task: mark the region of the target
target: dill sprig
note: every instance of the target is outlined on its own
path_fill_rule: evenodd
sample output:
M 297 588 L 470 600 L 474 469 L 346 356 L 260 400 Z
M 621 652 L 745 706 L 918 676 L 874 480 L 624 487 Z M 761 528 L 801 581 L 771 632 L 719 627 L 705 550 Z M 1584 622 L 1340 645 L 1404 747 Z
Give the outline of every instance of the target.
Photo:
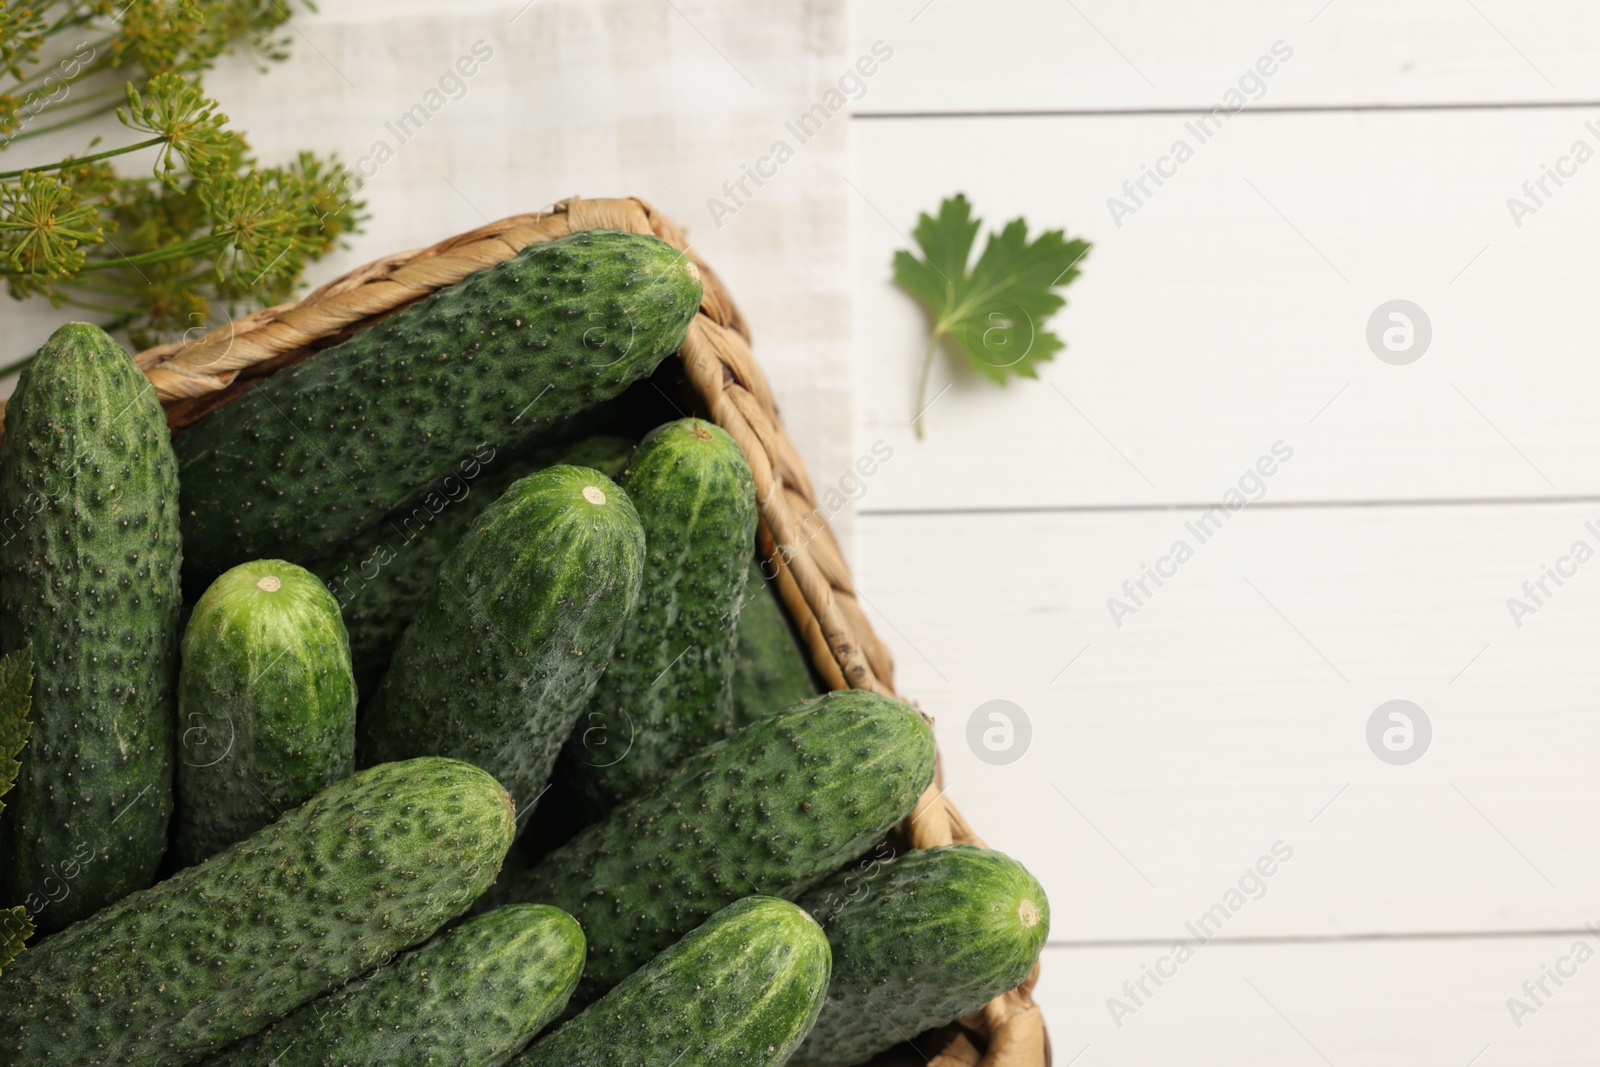
M 264 65 L 287 56 L 287 0 L 0 0 L 0 151 L 49 132 L 76 127 L 114 113 L 125 135 L 106 148 L 96 136 L 79 152 L 58 161 L 0 171 L 0 273 L 12 298 L 42 296 L 56 305 L 85 309 L 107 328 L 125 330 L 134 346 L 144 347 L 212 322 L 218 310 L 282 302 L 291 296 L 307 264 L 323 256 L 359 227 L 365 206 L 352 196 L 359 183 L 337 159 L 303 152 L 285 166 L 263 166 L 202 85 L 202 76 L 222 53 L 246 51 Z M 125 174 L 115 166 L 120 156 L 153 155 L 149 169 Z

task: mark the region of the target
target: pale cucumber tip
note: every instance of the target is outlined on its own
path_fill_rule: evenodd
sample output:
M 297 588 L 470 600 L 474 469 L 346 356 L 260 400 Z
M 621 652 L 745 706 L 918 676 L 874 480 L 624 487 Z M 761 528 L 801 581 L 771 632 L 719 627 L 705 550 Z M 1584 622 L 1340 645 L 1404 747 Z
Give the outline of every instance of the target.
M 587 501 L 592 504 L 597 506 L 601 506 L 607 504 L 607 497 L 603 490 L 594 485 L 588 485 L 583 489 L 582 494 Z
M 1024 897 L 1019 904 L 1017 911 L 1018 918 L 1024 928 L 1031 928 L 1039 924 L 1042 918 L 1041 909 L 1031 900 Z
M 282 580 L 278 577 L 274 575 L 263 575 L 256 583 L 256 587 L 267 593 L 278 592 L 282 587 Z

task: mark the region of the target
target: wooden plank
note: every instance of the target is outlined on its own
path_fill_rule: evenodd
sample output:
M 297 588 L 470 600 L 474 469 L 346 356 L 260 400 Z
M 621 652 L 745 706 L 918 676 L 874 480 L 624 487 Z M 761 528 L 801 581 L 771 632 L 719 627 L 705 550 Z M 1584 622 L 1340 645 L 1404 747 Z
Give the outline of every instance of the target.
M 1240 510 L 1201 542 L 1196 512 L 862 517 L 858 574 L 865 607 L 896 655 L 898 687 L 936 718 L 949 794 L 992 844 L 1025 859 L 1059 902 L 1053 936 L 1072 941 L 1172 936 L 1215 903 L 1277 841 L 1294 850 L 1266 896 L 1229 919 L 1230 936 L 1566 929 L 1590 917 L 1600 885 L 1600 861 L 1586 843 L 1600 796 L 1592 755 L 1600 749 L 1600 666 L 1592 652 L 1600 632 L 1600 562 L 1560 562 L 1578 539 L 1600 550 L 1600 506 Z M 1432 744 L 1417 763 L 1391 766 L 1368 749 L 1367 724 L 1381 703 L 1413 700 L 1432 721 Z M 987 763 L 967 731 L 984 703 L 1009 700 L 1031 724 L 1032 740 L 1012 764 Z M 1536 606 L 1521 585 L 1541 578 L 1543 563 L 1576 572 Z M 1173 574 L 1136 601 L 1122 589 L 1149 565 Z M 1507 602 L 1514 595 L 1538 609 L 1515 625 Z M 1116 625 L 1107 601 L 1115 595 L 1135 608 Z M 1183 539 L 1194 554 L 1180 565 L 1163 559 Z
M 861 503 L 865 509 L 1084 505 L 1214 501 L 1280 439 L 1296 452 L 1270 484 L 1271 501 L 1567 496 L 1600 494 L 1600 469 L 1586 459 L 1600 444 L 1600 365 L 1589 357 L 1587 306 L 1592 242 L 1600 226 L 1600 163 L 1590 163 L 1517 227 L 1506 201 L 1580 137 L 1600 151 L 1600 111 L 1269 115 L 1233 119 L 1118 227 L 1106 201 L 1188 133 L 1181 117 L 925 120 L 855 124 L 858 438 L 886 441 L 896 452 Z M 1037 228 L 1062 226 L 1095 244 L 1054 325 L 1070 346 L 1042 371 L 1044 380 L 994 387 L 944 353 L 935 371 L 925 442 L 910 434 L 915 377 L 927 337 L 922 311 L 891 279 L 890 261 L 921 213 L 961 189 L 993 226 L 1022 214 Z M 1431 346 L 1410 366 L 1383 362 L 1367 344 L 1368 320 L 1380 305 L 1398 297 L 1418 303 L 1432 322 Z
M 1205 944 L 1181 965 L 1160 962 L 1170 953 L 1165 945 L 1047 949 L 1036 995 L 1044 1010 L 1057 1067 L 1136 1067 L 1176 1062 L 1191 1067 L 1236 1067 L 1240 1064 L 1338 1065 L 1342 1067 L 1414 1067 L 1425 1064 L 1549 1067 L 1592 1063 L 1593 1018 L 1600 1009 L 1600 962 L 1577 963 L 1572 949 L 1579 938 L 1570 936 L 1312 944 Z M 1159 964 L 1173 976 L 1158 987 L 1148 980 L 1133 1015 L 1118 1012 L 1118 1028 L 1107 1000 L 1134 1003 L 1122 988 Z M 1522 987 L 1558 964 L 1571 975 L 1560 987 L 1547 979 L 1537 1007 Z M 1513 997 L 1535 1010 L 1514 1016 L 1507 1002 Z M 1600 938 L 1583 935 L 1590 954 L 1600 949 Z
M 859 55 L 880 39 L 894 48 L 893 56 L 856 106 L 872 113 L 890 112 L 1202 107 L 1220 103 L 1231 88 L 1260 106 L 1437 104 L 1467 101 L 1560 101 L 1600 98 L 1600 12 L 1575 0 L 1521 6 L 1506 0 L 1441 5 L 1418 0 L 1316 0 L 1290 5 L 1263 0 L 1234 0 L 1226 5 L 1177 5 L 1156 0 L 1081 0 L 1068 4 L 1021 0 L 896 0 L 856 7 L 853 49 Z M 1279 40 L 1293 52 L 1289 60 L 1257 84 L 1246 76 Z

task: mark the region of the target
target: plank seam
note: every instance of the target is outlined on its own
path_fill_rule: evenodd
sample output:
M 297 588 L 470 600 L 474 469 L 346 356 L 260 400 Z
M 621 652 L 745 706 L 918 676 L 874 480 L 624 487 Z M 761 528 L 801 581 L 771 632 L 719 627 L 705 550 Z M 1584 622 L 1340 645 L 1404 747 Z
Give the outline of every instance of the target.
M 978 110 L 858 111 L 850 114 L 852 121 L 876 121 L 910 119 L 1042 118 L 1062 117 L 1075 118 L 1165 116 L 1203 116 L 1226 107 L 1216 104 L 1209 106 L 1105 108 L 1025 108 Z M 1543 110 L 1600 109 L 1600 100 L 1571 100 L 1567 101 L 1504 101 L 1430 102 L 1355 104 L 1252 105 L 1230 113 L 1233 118 L 1246 115 L 1393 112 Z
M 1442 498 L 1404 498 L 1357 500 L 1258 501 L 1249 504 L 1246 510 L 1340 510 L 1374 508 L 1410 508 L 1580 505 L 1600 503 L 1600 495 L 1574 495 L 1568 496 L 1478 497 Z M 1219 502 L 1181 502 L 1063 505 L 1007 505 L 937 508 L 904 508 L 858 509 L 857 517 L 919 517 L 1148 512 L 1202 512 L 1225 505 Z
M 1203 943 L 1242 946 L 1251 945 L 1447 941 L 1579 938 L 1592 937 L 1595 931 L 1580 927 L 1569 928 L 1462 931 L 1375 932 L 1346 934 L 1267 935 L 1253 936 L 1213 937 Z M 1156 947 L 1168 947 L 1176 940 L 1190 940 L 1182 937 L 1170 936 L 1158 938 L 1047 940 L 1047 947 L 1085 949 Z

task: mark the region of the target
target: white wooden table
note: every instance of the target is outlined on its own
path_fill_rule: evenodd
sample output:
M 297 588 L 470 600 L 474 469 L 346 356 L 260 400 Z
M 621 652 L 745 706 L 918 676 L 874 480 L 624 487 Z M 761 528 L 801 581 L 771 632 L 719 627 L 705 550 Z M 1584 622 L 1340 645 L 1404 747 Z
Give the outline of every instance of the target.
M 1053 898 L 1051 942 L 1041 989 L 1059 1064 L 1592 1064 L 1600 965 L 1576 962 L 1600 950 L 1600 867 L 1587 829 L 1600 809 L 1600 563 L 1561 562 L 1579 539 L 1599 551 L 1600 468 L 1593 330 L 1600 163 L 1561 162 L 1578 140 L 1600 147 L 1600 11 L 1580 3 L 1235 1 L 1223 4 L 910 0 L 856 7 L 854 49 L 890 40 L 896 55 L 857 106 L 854 132 L 857 442 L 891 441 L 896 453 L 861 499 L 856 536 L 859 579 L 898 654 L 901 686 L 938 717 L 951 793 L 988 837 L 1038 870 Z M 1096 243 L 1056 325 L 1070 345 L 1038 382 L 998 389 L 945 367 L 924 443 L 907 428 L 922 319 L 888 279 L 888 259 L 922 211 L 959 189 L 994 223 L 1020 215 Z M 1381 762 L 1366 743 L 1368 718 L 1393 698 L 1420 705 L 1433 727 L 1427 754 L 1407 766 Z M 997 698 L 1020 706 L 1033 728 L 1027 753 L 1008 766 L 984 763 L 965 744 L 968 716 Z M 1420 305 L 1433 327 L 1430 347 L 1408 366 L 1380 361 L 1366 341 L 1368 316 L 1394 298 Z M 1185 528 L 1282 442 L 1294 455 L 1245 491 L 1257 497 L 1203 544 Z M 1202 142 L 1188 129 L 1278 45 L 1293 54 L 1244 84 L 1251 103 Z M 1183 538 L 1196 552 L 1129 614 L 1106 606 Z M 1138 205 L 1122 189 L 1183 139 L 1195 153 Z M 1571 575 L 1517 624 L 1506 602 L 1559 563 Z M 1230 900 L 1229 891 L 1279 841 L 1293 856 Z M 1548 164 L 1572 173 L 1535 204 L 1521 188 Z M 1220 902 L 1206 936 L 1186 929 Z M 1538 208 L 1513 219 L 1509 196 Z
M 878 442 L 892 451 L 847 516 L 861 590 L 898 659 L 900 687 L 937 717 L 950 792 L 992 844 L 1016 853 L 1044 880 L 1054 907 L 1042 999 L 1058 1064 L 1554 1065 L 1595 1063 L 1600 963 L 1572 961 L 1600 950 L 1600 865 L 1592 839 L 1600 806 L 1600 560 L 1561 564 L 1579 539 L 1600 550 L 1600 363 L 1596 357 L 1600 160 L 1563 164 L 1578 139 L 1600 151 L 1600 10 L 1576 0 L 1237 0 L 1200 6 L 1169 0 L 881 0 L 875 3 L 612 0 L 607 4 L 329 0 L 296 23 L 293 59 L 267 76 L 226 63 L 210 82 L 266 158 L 308 145 L 356 158 L 475 41 L 493 41 L 497 57 L 368 186 L 373 223 L 313 278 L 570 194 L 644 194 L 681 220 L 742 303 L 816 481 L 835 485 Z M 888 262 L 922 212 L 959 189 L 992 224 L 1020 215 L 1096 244 L 1056 326 L 1070 346 L 1036 381 L 997 389 L 941 361 L 926 441 L 910 433 L 913 379 L 925 336 L 921 311 L 889 281 Z M 711 203 L 878 41 L 892 50 L 849 106 L 719 227 Z M 1433 733 L 1422 759 L 1392 766 L 1368 748 L 1368 721 L 1381 703 L 1399 698 L 1423 708 Z M 1424 310 L 1433 339 L 1415 363 L 1382 362 L 1365 339 L 1374 309 L 1401 298 Z M 994 699 L 1019 707 L 1032 738 L 1013 763 L 985 762 L 967 743 L 969 717 Z M 1242 478 L 1252 501 L 1176 568 L 1161 559 Z M 1195 153 L 1118 222 L 1107 204 L 1182 139 Z M 1571 572 L 1518 626 L 1506 604 L 1548 565 Z M 36 307 L 0 321 L 8 348 L 36 345 L 55 315 Z M 1200 143 L 1188 129 L 1242 81 L 1251 103 Z M 1516 223 L 1506 203 L 1548 165 L 1570 172 Z M 1150 565 L 1172 572 L 1117 621 L 1106 603 Z M 1293 452 L 1257 483 L 1248 473 L 1276 448 Z M 1185 927 L 1211 915 L 1205 944 Z

